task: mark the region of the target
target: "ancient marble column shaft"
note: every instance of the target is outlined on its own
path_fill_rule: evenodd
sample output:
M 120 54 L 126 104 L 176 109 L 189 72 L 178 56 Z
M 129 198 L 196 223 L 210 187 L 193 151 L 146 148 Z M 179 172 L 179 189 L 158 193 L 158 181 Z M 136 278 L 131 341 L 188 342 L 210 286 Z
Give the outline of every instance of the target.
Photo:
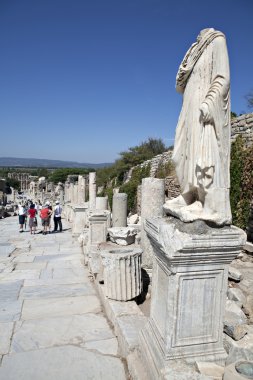
M 96 209 L 99 210 L 108 210 L 108 197 L 96 197 Z
M 78 177 L 78 204 L 83 204 L 85 201 L 86 191 L 86 178 L 84 176 L 80 175 Z
M 104 268 L 104 275 L 105 293 L 108 298 L 120 301 L 125 301 L 130 300 L 138 296 L 142 291 L 141 268 L 141 258 L 142 250 L 139 248 L 129 248 L 125 249 L 121 248 L 116 248 L 111 250 L 101 252 L 102 263 Z
M 151 269 L 153 261 L 154 256 L 153 252 L 153 248 L 145 230 L 145 222 L 146 218 L 159 216 L 158 217 L 163 216 L 163 206 L 165 199 L 165 183 L 164 179 L 150 178 L 145 178 L 142 180 L 141 197 L 141 246 L 143 250 L 142 265 L 145 269 Z
M 127 225 L 127 194 L 123 193 L 118 193 L 113 195 L 112 214 L 112 226 L 115 227 L 126 227 Z
M 91 209 L 95 209 L 96 207 L 96 172 L 90 172 L 89 175 L 89 208 Z

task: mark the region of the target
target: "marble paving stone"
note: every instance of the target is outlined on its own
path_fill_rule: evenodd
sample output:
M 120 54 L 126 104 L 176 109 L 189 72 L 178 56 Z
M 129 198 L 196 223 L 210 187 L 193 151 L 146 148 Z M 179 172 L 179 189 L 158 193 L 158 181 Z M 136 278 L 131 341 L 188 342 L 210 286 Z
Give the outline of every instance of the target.
M 128 349 L 132 350 L 133 348 L 138 347 L 139 341 L 138 343 L 138 338 L 140 331 L 147 322 L 148 319 L 144 316 L 138 315 L 130 315 L 128 316 L 123 316 L 119 318 L 117 318 L 117 322 L 119 326 L 119 330 L 125 343 L 125 352 Z M 123 340 L 122 343 L 123 345 Z
M 20 290 L 23 284 L 23 282 L 24 281 L 20 280 L 18 281 L 17 281 L 1 283 L 0 286 L 1 291 L 0 292 L 0 302 L 7 301 L 13 301 L 17 300 L 20 292 Z
M 35 256 L 27 254 L 21 254 L 23 255 L 16 256 L 13 260 L 13 262 L 18 263 L 29 263 L 34 261 Z
M 54 270 L 53 268 L 53 278 L 69 278 L 78 276 L 82 276 L 84 273 L 83 268 L 61 268 L 59 269 L 55 268 Z
M 53 277 L 53 270 L 52 268 L 48 269 L 46 268 L 42 270 L 41 269 L 40 278 L 41 279 L 45 280 L 49 279 L 52 279 Z
M 40 271 L 36 270 L 30 271 L 32 270 L 14 270 L 13 272 L 5 274 L 3 272 L 0 276 L 1 281 L 2 280 L 9 281 L 29 279 L 39 279 L 40 275 Z
M 103 354 L 116 356 L 118 352 L 118 343 L 116 338 L 110 338 L 112 339 L 108 339 L 96 341 L 90 341 L 81 346 L 88 349 L 95 350 Z
M 0 323 L 0 353 L 1 355 L 6 354 L 9 352 L 10 345 L 13 328 L 13 324 L 15 324 L 11 322 L 9 323 Z
M 5 258 L 9 257 L 11 253 L 15 250 L 15 246 L 7 242 L 5 243 L 0 243 L 0 256 L 4 258 Z
M 20 301 L 6 301 L 4 302 L 0 302 L 0 322 L 9 322 L 16 321 L 20 319 L 22 304 L 22 302 Z
M 67 254 L 63 255 L 56 254 L 52 255 L 52 254 L 50 255 L 39 255 L 35 257 L 34 261 L 36 262 L 47 261 L 52 261 L 57 262 L 67 260 L 67 261 L 71 260 L 72 257 L 71 254 Z
M 45 268 L 46 267 L 46 263 L 44 262 L 29 262 L 27 263 L 18 263 L 16 266 L 16 270 L 40 270 Z
M 99 301 L 96 296 L 80 296 L 76 297 L 54 298 L 46 299 L 24 300 L 24 303 L 22 313 L 22 320 L 33 319 L 37 319 L 56 316 L 60 316 L 76 314 L 92 313 L 97 313 L 101 311 L 101 306 Z
M 67 346 L 63 347 L 57 347 L 46 349 L 9 355 L 4 357 L 0 371 L 0 378 L 11 380 L 59 380 L 80 380 L 126 380 L 126 377 L 123 364 L 120 359 L 113 357 L 102 355 L 96 352 L 91 352 L 86 349 L 72 346 Z
M 28 279 L 24 281 L 24 286 L 47 286 L 65 284 L 65 285 L 70 284 L 79 284 L 89 282 L 91 281 L 88 279 L 86 273 L 85 276 L 82 276 L 64 279 L 64 278 L 55 279 L 51 278 L 43 278 L 45 279 L 40 278 L 39 280 Z
M 82 346 L 94 341 L 99 342 L 107 342 L 111 352 L 115 346 L 115 342 L 110 342 L 111 339 L 116 339 L 105 318 L 101 315 L 92 314 L 88 313 L 88 314 L 63 317 L 58 317 L 24 321 L 16 329 L 12 341 L 11 352 L 15 352 L 28 351 L 56 346 L 60 346 L 68 344 L 78 345 Z M 100 348 L 106 350 L 107 346 L 106 343 L 101 343 Z
M 23 287 L 20 293 L 20 298 L 31 299 L 39 298 L 43 298 L 72 297 L 90 295 L 95 295 L 96 293 L 94 288 L 91 283 L 85 283 L 81 284 L 58 285 L 44 286 L 35 286 Z
M 48 263 L 47 268 L 54 268 L 58 269 L 65 268 L 81 268 L 82 270 L 86 270 L 82 261 L 83 261 L 82 259 L 72 260 L 53 260 L 51 259 Z

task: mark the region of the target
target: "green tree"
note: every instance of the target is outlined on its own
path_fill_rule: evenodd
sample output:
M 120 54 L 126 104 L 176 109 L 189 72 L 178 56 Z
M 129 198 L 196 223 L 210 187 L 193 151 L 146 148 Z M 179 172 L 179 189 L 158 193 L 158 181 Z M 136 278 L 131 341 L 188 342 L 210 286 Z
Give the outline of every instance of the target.
M 62 182 L 64 183 L 67 179 L 68 175 L 76 175 L 81 174 L 79 175 L 87 174 L 92 171 L 94 171 L 94 169 L 78 168 L 60 168 L 62 169 L 57 169 L 52 172 L 49 177 L 49 181 L 53 182 L 55 184 L 59 183 L 57 182 Z
M 10 188 L 11 187 L 12 187 L 17 190 L 20 190 L 20 182 L 17 180 L 13 178 L 7 178 L 6 181 L 6 187 Z
M 246 96 L 247 104 L 248 108 L 253 109 L 253 90 L 251 90 Z
M 137 191 L 138 185 L 140 185 L 142 181 L 143 178 L 149 177 L 150 173 L 150 163 L 142 168 L 140 167 L 135 168 L 132 173 L 131 180 L 121 186 L 119 190 L 122 193 L 126 193 L 128 196 L 128 212 L 131 212 L 130 211 L 135 213 L 137 210 Z

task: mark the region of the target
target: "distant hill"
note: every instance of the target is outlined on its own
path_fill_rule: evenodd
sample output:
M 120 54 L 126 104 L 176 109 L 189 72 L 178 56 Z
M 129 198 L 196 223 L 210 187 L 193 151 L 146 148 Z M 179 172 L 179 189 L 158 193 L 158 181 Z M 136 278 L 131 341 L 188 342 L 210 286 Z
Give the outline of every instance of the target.
M 87 163 L 83 163 L 71 161 L 52 160 L 44 159 L 24 158 L 4 157 L 0 157 L 0 167 L 19 167 L 26 168 L 24 167 L 35 168 L 41 167 L 46 168 L 94 168 L 94 169 L 98 168 L 107 167 L 112 165 L 112 163 L 101 163 L 97 164 Z

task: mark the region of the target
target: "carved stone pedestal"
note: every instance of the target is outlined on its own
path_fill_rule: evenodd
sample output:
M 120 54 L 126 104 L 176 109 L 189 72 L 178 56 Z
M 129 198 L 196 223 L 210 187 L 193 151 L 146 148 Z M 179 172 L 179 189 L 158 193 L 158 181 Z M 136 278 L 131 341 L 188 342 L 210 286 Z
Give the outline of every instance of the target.
M 89 239 L 87 248 L 88 258 L 88 264 L 91 270 L 94 274 L 98 273 L 100 269 L 100 259 L 99 244 L 105 242 L 107 237 L 108 220 L 110 220 L 110 212 L 106 210 L 96 210 L 90 211 L 89 220 Z
M 151 379 L 166 379 L 166 369 L 171 369 L 175 360 L 191 363 L 197 361 L 208 361 L 223 362 L 226 356 L 222 341 L 224 308 L 227 288 L 228 264 L 238 255 L 246 240 L 245 232 L 235 227 L 212 228 L 200 220 L 193 223 L 184 223 L 177 219 L 170 217 L 162 218 L 147 219 L 145 229 L 154 248 L 155 256 L 153 270 L 151 309 L 149 321 L 140 334 L 140 350 Z
M 139 248 L 117 248 L 101 252 L 102 263 L 104 268 L 104 275 L 105 293 L 108 298 L 120 301 L 125 301 L 130 300 L 138 296 L 142 290 L 141 267 L 141 258 L 142 250 Z
M 85 214 L 87 210 L 87 206 L 83 205 L 75 205 L 74 207 L 73 205 L 74 216 L 72 228 L 72 236 L 78 236 L 82 233 L 85 226 L 85 219 L 86 215 Z

